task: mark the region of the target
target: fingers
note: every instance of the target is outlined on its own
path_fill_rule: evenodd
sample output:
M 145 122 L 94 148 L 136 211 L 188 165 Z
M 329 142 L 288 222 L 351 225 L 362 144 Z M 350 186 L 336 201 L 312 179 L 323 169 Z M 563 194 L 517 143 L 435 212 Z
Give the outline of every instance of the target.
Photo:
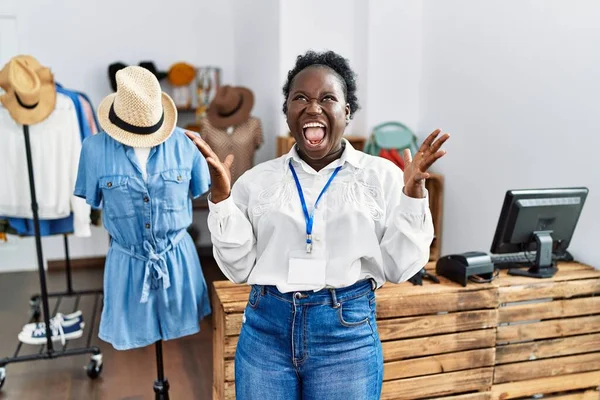
M 445 133 L 435 141 L 430 147 L 431 154 L 432 153 L 436 153 L 441 147 L 449 138 L 451 136 L 447 133 Z
M 419 168 L 420 171 L 424 172 L 428 170 L 431 166 L 436 161 L 442 157 L 446 154 L 446 150 L 439 150 L 435 153 L 430 155 L 420 163 Z
M 428 150 L 430 148 L 434 141 L 441 131 L 440 129 L 437 129 L 431 133 L 424 141 L 420 147 L 419 150 L 420 152 L 424 152 Z
M 429 142 L 429 147 L 428 147 L 426 152 L 422 153 L 423 157 L 419 159 L 419 170 L 423 172 L 427 171 L 431 166 L 436 161 L 442 157 L 446 154 L 446 150 L 440 150 L 441 146 L 448 140 L 450 136 L 448 133 L 444 133 L 441 137 L 437 138 L 433 143 L 428 140 L 435 138 L 440 132 L 439 130 L 435 130 L 424 142 L 423 145 Z
M 218 158 L 214 152 L 206 142 L 202 138 L 198 136 L 194 133 L 189 131 L 185 131 L 186 135 L 193 141 L 196 146 L 206 159 L 210 158 L 214 158 L 218 161 Z
M 430 176 L 430 174 L 426 172 L 417 172 L 414 176 L 414 181 L 417 182 L 428 179 Z
M 409 148 L 406 148 L 403 152 L 402 157 L 404 161 L 405 165 L 405 168 L 411 164 L 412 162 L 412 156 Z
M 234 156 L 233 154 L 229 154 L 226 158 L 224 162 L 224 167 L 229 170 L 231 170 L 230 169 L 232 165 L 234 160 Z
M 220 171 L 221 165 L 221 163 L 213 158 L 211 157 L 207 157 L 206 160 L 208 165 L 214 169 L 216 171 Z

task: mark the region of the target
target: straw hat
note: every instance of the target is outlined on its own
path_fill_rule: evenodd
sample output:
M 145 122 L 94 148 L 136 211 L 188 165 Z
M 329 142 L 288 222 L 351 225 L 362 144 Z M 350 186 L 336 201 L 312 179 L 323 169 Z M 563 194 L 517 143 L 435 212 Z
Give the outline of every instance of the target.
M 169 138 L 175 127 L 177 119 L 177 111 L 172 99 L 167 94 L 162 92 L 156 76 L 146 69 L 138 66 L 129 66 L 120 70 L 116 73 L 117 91 L 103 99 L 98 109 L 98 116 L 101 127 L 110 136 L 119 142 L 132 147 L 151 147 L 161 144 Z
M 254 95 L 249 89 L 242 87 L 234 87 L 225 85 L 219 88 L 207 112 L 207 117 L 211 125 L 217 128 L 222 129 L 232 126 L 236 126 L 248 120 L 254 103 Z
M 0 86 L 6 93 L 0 96 L 0 101 L 17 123 L 24 125 L 32 125 L 40 122 L 47 118 L 55 108 L 56 100 L 56 88 L 51 70 L 43 66 L 33 57 L 28 55 L 19 55 L 11 59 L 0 72 Z

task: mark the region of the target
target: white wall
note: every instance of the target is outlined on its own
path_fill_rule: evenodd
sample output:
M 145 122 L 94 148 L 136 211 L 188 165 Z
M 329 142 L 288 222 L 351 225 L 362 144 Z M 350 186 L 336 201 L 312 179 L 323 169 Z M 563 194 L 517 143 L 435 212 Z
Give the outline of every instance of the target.
M 275 154 L 275 138 L 279 133 L 279 118 L 281 114 L 282 97 L 281 92 L 282 83 L 279 69 L 280 49 L 280 0 L 263 0 L 259 2 L 249 2 L 245 0 L 236 0 L 233 7 L 234 25 L 235 84 L 252 88 L 255 98 L 255 103 L 252 114 L 261 120 L 263 131 L 264 143 L 257 153 L 255 161 L 260 162 L 272 159 Z
M 600 122 L 600 53 L 597 48 L 600 41 L 600 3 L 593 0 L 564 1 L 558 0 L 484 1 L 455 0 L 442 2 L 429 0 L 424 3 L 423 74 L 420 133 L 424 134 L 439 126 L 453 135 L 447 146 L 448 153 L 438 167 L 446 177 L 444 213 L 443 253 L 471 250 L 489 250 L 505 190 L 513 188 L 530 188 L 586 185 L 590 193 L 570 249 L 576 257 L 600 268 L 600 253 L 598 249 L 600 214 L 600 169 L 597 165 L 600 137 L 597 133 Z
M 421 0 L 379 0 L 375 3 L 369 3 L 368 30 L 368 87 L 365 96 L 361 99 L 366 107 L 368 131 L 381 122 L 399 121 L 416 133 L 419 119 L 419 103 L 422 75 L 422 56 L 423 8 Z
M 294 67 L 297 56 L 303 54 L 308 50 L 322 51 L 327 50 L 332 50 L 350 60 L 351 66 L 358 71 L 365 71 L 366 65 L 366 48 L 364 37 L 366 33 L 367 9 L 361 0 L 348 1 L 344 0 L 306 0 L 302 1 L 281 1 L 280 28 L 280 65 L 281 87 L 287 77 L 288 71 Z M 347 134 L 363 134 L 358 132 L 361 127 L 360 117 L 348 127 Z M 280 118 L 280 135 L 286 134 L 289 130 L 282 114 Z M 284 99 L 280 94 L 280 103 Z M 361 84 L 359 75 L 359 85 Z
M 93 1 L 65 0 L 58 1 L 38 0 L 0 0 L 0 54 L 2 65 L 17 52 L 34 55 L 43 64 L 51 67 L 57 81 L 66 87 L 86 92 L 96 107 L 102 98 L 111 92 L 106 68 L 110 63 L 118 61 L 137 65 L 140 61 L 153 60 L 159 69 L 166 69 L 175 62 L 185 61 L 198 65 L 214 65 L 222 67 L 222 82 L 234 81 L 234 31 L 231 1 L 225 0 L 216 1 L 204 0 L 172 0 L 168 6 L 162 0 L 99 0 Z M 33 239 L 14 239 L 11 245 L 0 245 L 0 271 L 11 269 L 37 269 L 34 243 Z M 107 249 L 107 236 L 103 228 L 95 228 L 92 238 L 83 239 L 71 238 L 71 253 L 73 257 L 104 256 Z M 43 239 L 45 258 L 51 259 L 64 257 L 62 237 L 52 237 Z M 8 41 L 15 46 L 8 50 L 3 41 Z

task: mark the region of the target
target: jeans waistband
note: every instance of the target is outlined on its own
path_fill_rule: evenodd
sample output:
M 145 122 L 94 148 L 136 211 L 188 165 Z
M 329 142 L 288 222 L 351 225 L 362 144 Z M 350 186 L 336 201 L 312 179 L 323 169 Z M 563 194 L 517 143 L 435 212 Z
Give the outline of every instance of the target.
M 169 240 L 169 244 L 161 251 L 157 252 L 150 242 L 146 240 L 143 243 L 144 254 L 140 254 L 136 252 L 135 247 L 126 247 L 114 241 L 111 243 L 111 247 L 118 251 L 145 262 L 145 271 L 142 290 L 142 294 L 140 299 L 140 303 L 146 303 L 149 297 L 151 282 L 150 283 L 152 271 L 156 280 L 162 279 L 163 283 L 163 290 L 170 288 L 170 278 L 165 258 L 166 253 L 175 248 L 180 241 L 186 236 L 187 232 L 184 228 L 176 234 L 173 238 Z
M 348 287 L 336 289 L 332 288 L 326 288 L 316 292 L 312 291 L 302 291 L 283 293 L 278 290 L 276 286 L 266 285 L 253 285 L 263 293 L 268 293 L 282 300 L 299 305 L 306 305 L 329 304 L 337 307 L 342 302 L 363 296 L 375 290 L 376 286 L 374 279 L 366 279 L 358 282 Z

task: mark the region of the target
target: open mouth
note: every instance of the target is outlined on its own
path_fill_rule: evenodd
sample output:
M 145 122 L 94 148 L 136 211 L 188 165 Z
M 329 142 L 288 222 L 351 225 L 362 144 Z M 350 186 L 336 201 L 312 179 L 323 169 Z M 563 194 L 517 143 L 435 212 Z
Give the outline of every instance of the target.
M 303 125 L 303 134 L 307 145 L 311 147 L 318 147 L 324 142 L 326 135 L 326 129 L 325 125 L 319 122 L 310 122 Z

